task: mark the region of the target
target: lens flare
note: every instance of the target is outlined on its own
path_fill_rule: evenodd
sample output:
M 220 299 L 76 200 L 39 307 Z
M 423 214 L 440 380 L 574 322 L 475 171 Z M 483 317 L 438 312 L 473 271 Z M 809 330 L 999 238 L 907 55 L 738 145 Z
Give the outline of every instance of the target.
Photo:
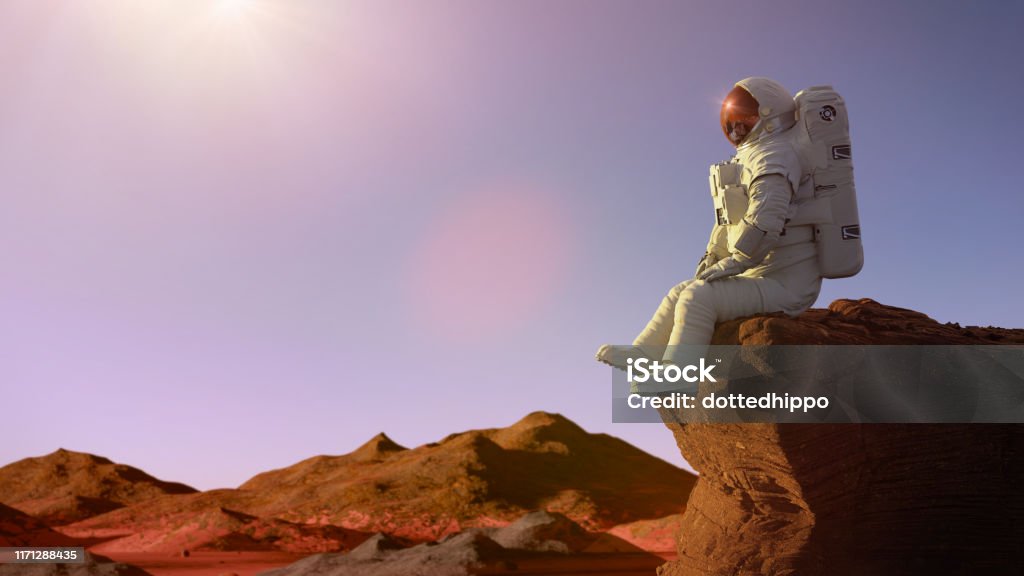
M 544 309 L 568 278 L 573 249 L 573 232 L 568 213 L 552 195 L 530 187 L 503 186 L 494 190 L 471 195 L 441 215 L 412 254 L 407 297 L 415 320 L 433 336 L 463 343 L 491 342 L 527 324 Z

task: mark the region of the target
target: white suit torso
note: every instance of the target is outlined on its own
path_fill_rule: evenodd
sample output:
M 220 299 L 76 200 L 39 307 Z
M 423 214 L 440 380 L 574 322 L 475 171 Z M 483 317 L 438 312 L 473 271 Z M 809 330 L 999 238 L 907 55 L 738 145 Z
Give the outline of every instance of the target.
M 791 129 L 774 134 L 767 134 L 753 142 L 739 147 L 731 161 L 742 165 L 740 183 L 747 191 L 748 203 L 744 219 L 766 233 L 766 238 L 774 245 L 763 258 L 742 276 L 764 277 L 800 262 L 815 258 L 816 254 L 809 230 L 786 229 L 786 222 L 796 214 L 799 204 L 813 197 L 810 180 L 804 177 L 795 141 L 795 131 Z M 735 245 L 740 230 L 740 226 L 724 226 L 716 224 L 710 248 L 720 258 L 735 252 Z

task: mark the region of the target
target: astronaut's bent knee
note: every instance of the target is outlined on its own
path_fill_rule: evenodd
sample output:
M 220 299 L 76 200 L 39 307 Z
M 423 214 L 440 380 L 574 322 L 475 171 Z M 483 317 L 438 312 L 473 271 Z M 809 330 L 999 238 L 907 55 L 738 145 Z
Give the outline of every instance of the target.
M 675 301 L 679 297 L 683 290 L 685 290 L 688 286 L 692 285 L 693 281 L 691 280 L 687 280 L 678 284 L 671 288 L 667 296 L 667 297 Z
M 687 285 L 680 296 L 684 299 L 689 301 L 706 299 L 712 297 L 713 288 L 710 282 L 700 280 L 696 280 Z

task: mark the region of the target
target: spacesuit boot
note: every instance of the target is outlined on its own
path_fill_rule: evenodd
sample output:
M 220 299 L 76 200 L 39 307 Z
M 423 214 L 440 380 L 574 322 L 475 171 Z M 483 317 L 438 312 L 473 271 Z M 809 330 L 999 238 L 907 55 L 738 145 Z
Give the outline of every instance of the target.
M 690 281 L 686 281 L 673 288 L 664 299 L 644 330 L 634 341 L 632 346 L 604 345 L 600 347 L 596 354 L 597 360 L 617 368 L 626 369 L 628 358 L 638 358 L 661 359 L 664 355 L 674 324 L 675 309 L 680 293 Z
M 610 366 L 624 370 L 627 368 L 627 361 L 630 359 L 645 358 L 657 358 L 661 355 L 654 355 L 636 345 L 628 346 L 604 344 L 600 347 L 595 356 L 597 360 Z

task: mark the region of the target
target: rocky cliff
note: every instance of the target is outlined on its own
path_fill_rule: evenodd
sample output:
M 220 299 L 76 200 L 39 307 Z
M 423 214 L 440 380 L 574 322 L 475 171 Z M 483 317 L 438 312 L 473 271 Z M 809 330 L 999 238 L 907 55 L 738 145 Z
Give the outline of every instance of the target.
M 1024 540 L 1024 425 L 771 424 L 669 424 L 682 453 L 701 475 L 684 512 L 677 559 L 659 569 L 661 576 L 732 575 L 783 575 L 1024 574 L 1021 544 Z M 717 327 L 714 344 L 1023 344 L 1024 330 L 969 327 L 936 322 L 923 314 L 865 300 L 837 300 L 826 310 L 811 310 L 795 319 L 776 314 L 726 322 Z

